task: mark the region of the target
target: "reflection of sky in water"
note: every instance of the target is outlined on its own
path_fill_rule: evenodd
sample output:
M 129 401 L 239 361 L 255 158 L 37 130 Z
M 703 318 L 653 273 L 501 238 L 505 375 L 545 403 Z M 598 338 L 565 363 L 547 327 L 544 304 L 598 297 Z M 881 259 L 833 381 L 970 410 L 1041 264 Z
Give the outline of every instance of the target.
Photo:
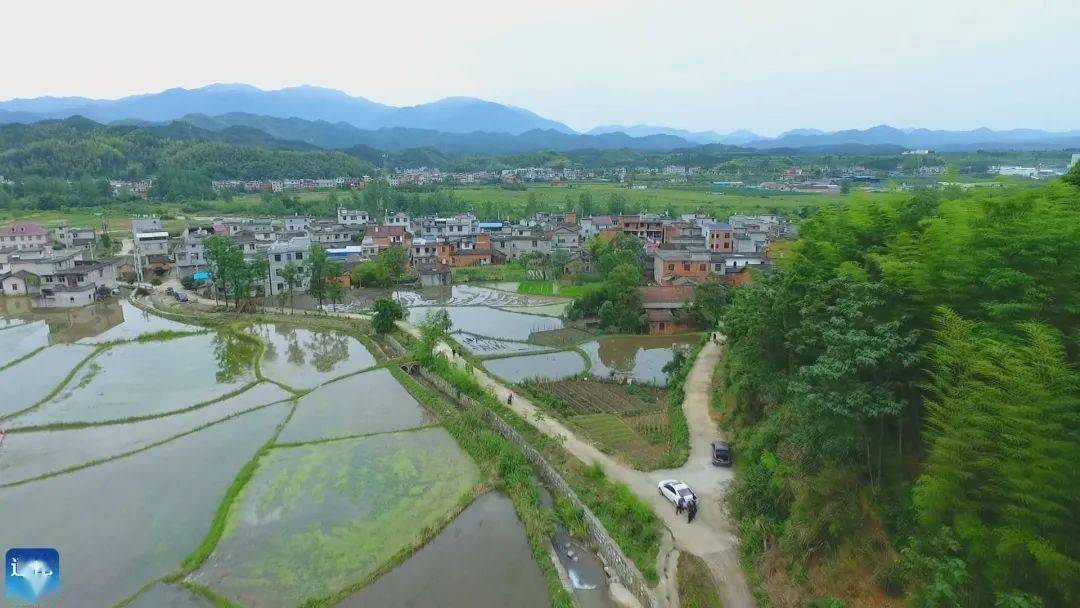
M 585 364 L 578 352 L 570 351 L 560 351 L 546 354 L 526 355 L 489 360 L 483 364 L 488 370 L 503 379 L 512 382 L 519 382 L 528 378 L 542 378 L 557 379 L 574 375 L 582 372 L 585 368 Z
M 84 463 L 111 457 L 133 451 L 256 407 L 288 399 L 291 395 L 272 383 L 264 382 L 236 396 L 187 412 L 139 422 L 67 430 L 13 433 L 5 439 L 0 465 L 0 481 L 9 482 L 26 479 L 61 470 Z
M 160 342 L 130 343 L 110 347 L 92 358 L 55 397 L 40 407 L 8 423 L 11 427 L 75 421 L 101 421 L 156 414 L 181 409 L 210 400 L 237 389 L 254 379 L 250 363 L 254 351 L 250 342 L 226 335 L 202 334 Z
M 62 557 L 63 592 L 58 607 L 111 606 L 133 594 L 148 583 L 174 570 L 203 541 L 226 490 L 243 466 L 269 438 L 290 409 L 286 403 L 246 414 L 136 454 L 67 474 L 0 490 L 0 521 L 19 523 L 0 526 L 0 545 L 5 547 L 38 546 L 58 548 Z
M 448 311 L 452 324 L 452 331 L 463 331 L 483 336 L 516 340 L 526 340 L 533 332 L 563 328 L 562 320 L 556 318 L 510 312 L 484 306 L 434 307 L 430 306 L 419 306 L 408 309 L 410 323 L 415 324 L 422 322 L 430 312 L 442 309 Z

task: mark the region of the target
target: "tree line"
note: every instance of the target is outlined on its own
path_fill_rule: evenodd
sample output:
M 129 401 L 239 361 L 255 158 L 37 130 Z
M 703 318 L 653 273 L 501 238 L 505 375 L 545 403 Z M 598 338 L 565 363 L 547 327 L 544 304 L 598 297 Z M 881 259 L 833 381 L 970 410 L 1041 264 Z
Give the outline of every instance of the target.
M 1080 604 L 1080 465 L 1080 167 L 1064 180 L 1031 190 L 918 192 L 824 207 L 800 226 L 800 237 L 774 272 L 758 274 L 750 284 L 735 290 L 721 323 L 728 338 L 724 369 L 728 420 L 736 439 L 742 468 L 732 496 L 747 556 L 778 555 L 789 577 L 805 577 L 809 566 L 858 555 L 858 576 L 871 575 L 878 586 L 916 606 L 1024 607 Z

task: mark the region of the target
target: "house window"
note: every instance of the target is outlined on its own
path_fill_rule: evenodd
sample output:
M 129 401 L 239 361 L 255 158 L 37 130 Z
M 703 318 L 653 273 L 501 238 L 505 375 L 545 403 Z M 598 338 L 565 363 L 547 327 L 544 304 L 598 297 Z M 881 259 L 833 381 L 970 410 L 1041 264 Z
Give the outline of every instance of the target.
M 668 264 L 668 271 L 674 271 L 674 264 Z
M 665 330 L 665 324 L 664 322 L 660 322 L 659 325 L 659 330 L 661 331 Z
M 683 270 L 685 271 L 689 271 L 690 269 L 690 265 L 687 261 L 687 263 L 683 263 Z
M 706 264 L 700 264 L 699 267 L 699 271 L 705 271 L 706 269 Z
M 302 260 L 303 258 L 303 253 L 301 252 L 296 252 L 295 257 L 296 260 Z

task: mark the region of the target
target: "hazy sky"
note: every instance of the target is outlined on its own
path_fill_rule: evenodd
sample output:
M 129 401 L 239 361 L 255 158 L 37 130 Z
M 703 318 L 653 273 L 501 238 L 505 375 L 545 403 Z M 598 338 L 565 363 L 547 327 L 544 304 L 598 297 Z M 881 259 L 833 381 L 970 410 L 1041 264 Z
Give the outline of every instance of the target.
M 266 89 L 303 84 L 327 86 L 385 103 L 408 106 L 458 94 L 522 106 L 581 130 L 608 123 L 641 123 L 724 131 L 747 128 L 768 134 L 795 127 L 862 128 L 884 123 L 900 127 L 1080 129 L 1080 7 L 1077 0 L 948 0 L 888 2 L 877 0 L 667 0 L 426 1 L 278 2 L 103 0 L 54 1 L 12 0 L 3 4 L 0 45 L 0 99 L 66 94 L 105 98 L 220 82 L 246 82 Z

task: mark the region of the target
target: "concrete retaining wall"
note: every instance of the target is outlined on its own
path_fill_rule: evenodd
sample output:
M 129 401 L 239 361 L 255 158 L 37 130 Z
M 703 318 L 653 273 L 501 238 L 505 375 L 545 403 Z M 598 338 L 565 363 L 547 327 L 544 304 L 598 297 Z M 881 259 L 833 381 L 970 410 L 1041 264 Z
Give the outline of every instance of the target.
M 547 487 L 570 501 L 573 506 L 582 512 L 590 540 L 607 566 L 613 570 L 620 583 L 634 594 L 645 608 L 659 608 L 660 604 L 655 599 L 638 568 L 622 551 L 606 530 L 601 522 L 579 498 L 571 487 L 551 465 L 511 427 L 490 409 L 468 396 L 463 394 L 445 380 L 422 367 L 417 367 L 418 374 L 432 385 L 464 406 L 479 412 L 491 426 L 495 432 L 521 449 L 532 466 Z

